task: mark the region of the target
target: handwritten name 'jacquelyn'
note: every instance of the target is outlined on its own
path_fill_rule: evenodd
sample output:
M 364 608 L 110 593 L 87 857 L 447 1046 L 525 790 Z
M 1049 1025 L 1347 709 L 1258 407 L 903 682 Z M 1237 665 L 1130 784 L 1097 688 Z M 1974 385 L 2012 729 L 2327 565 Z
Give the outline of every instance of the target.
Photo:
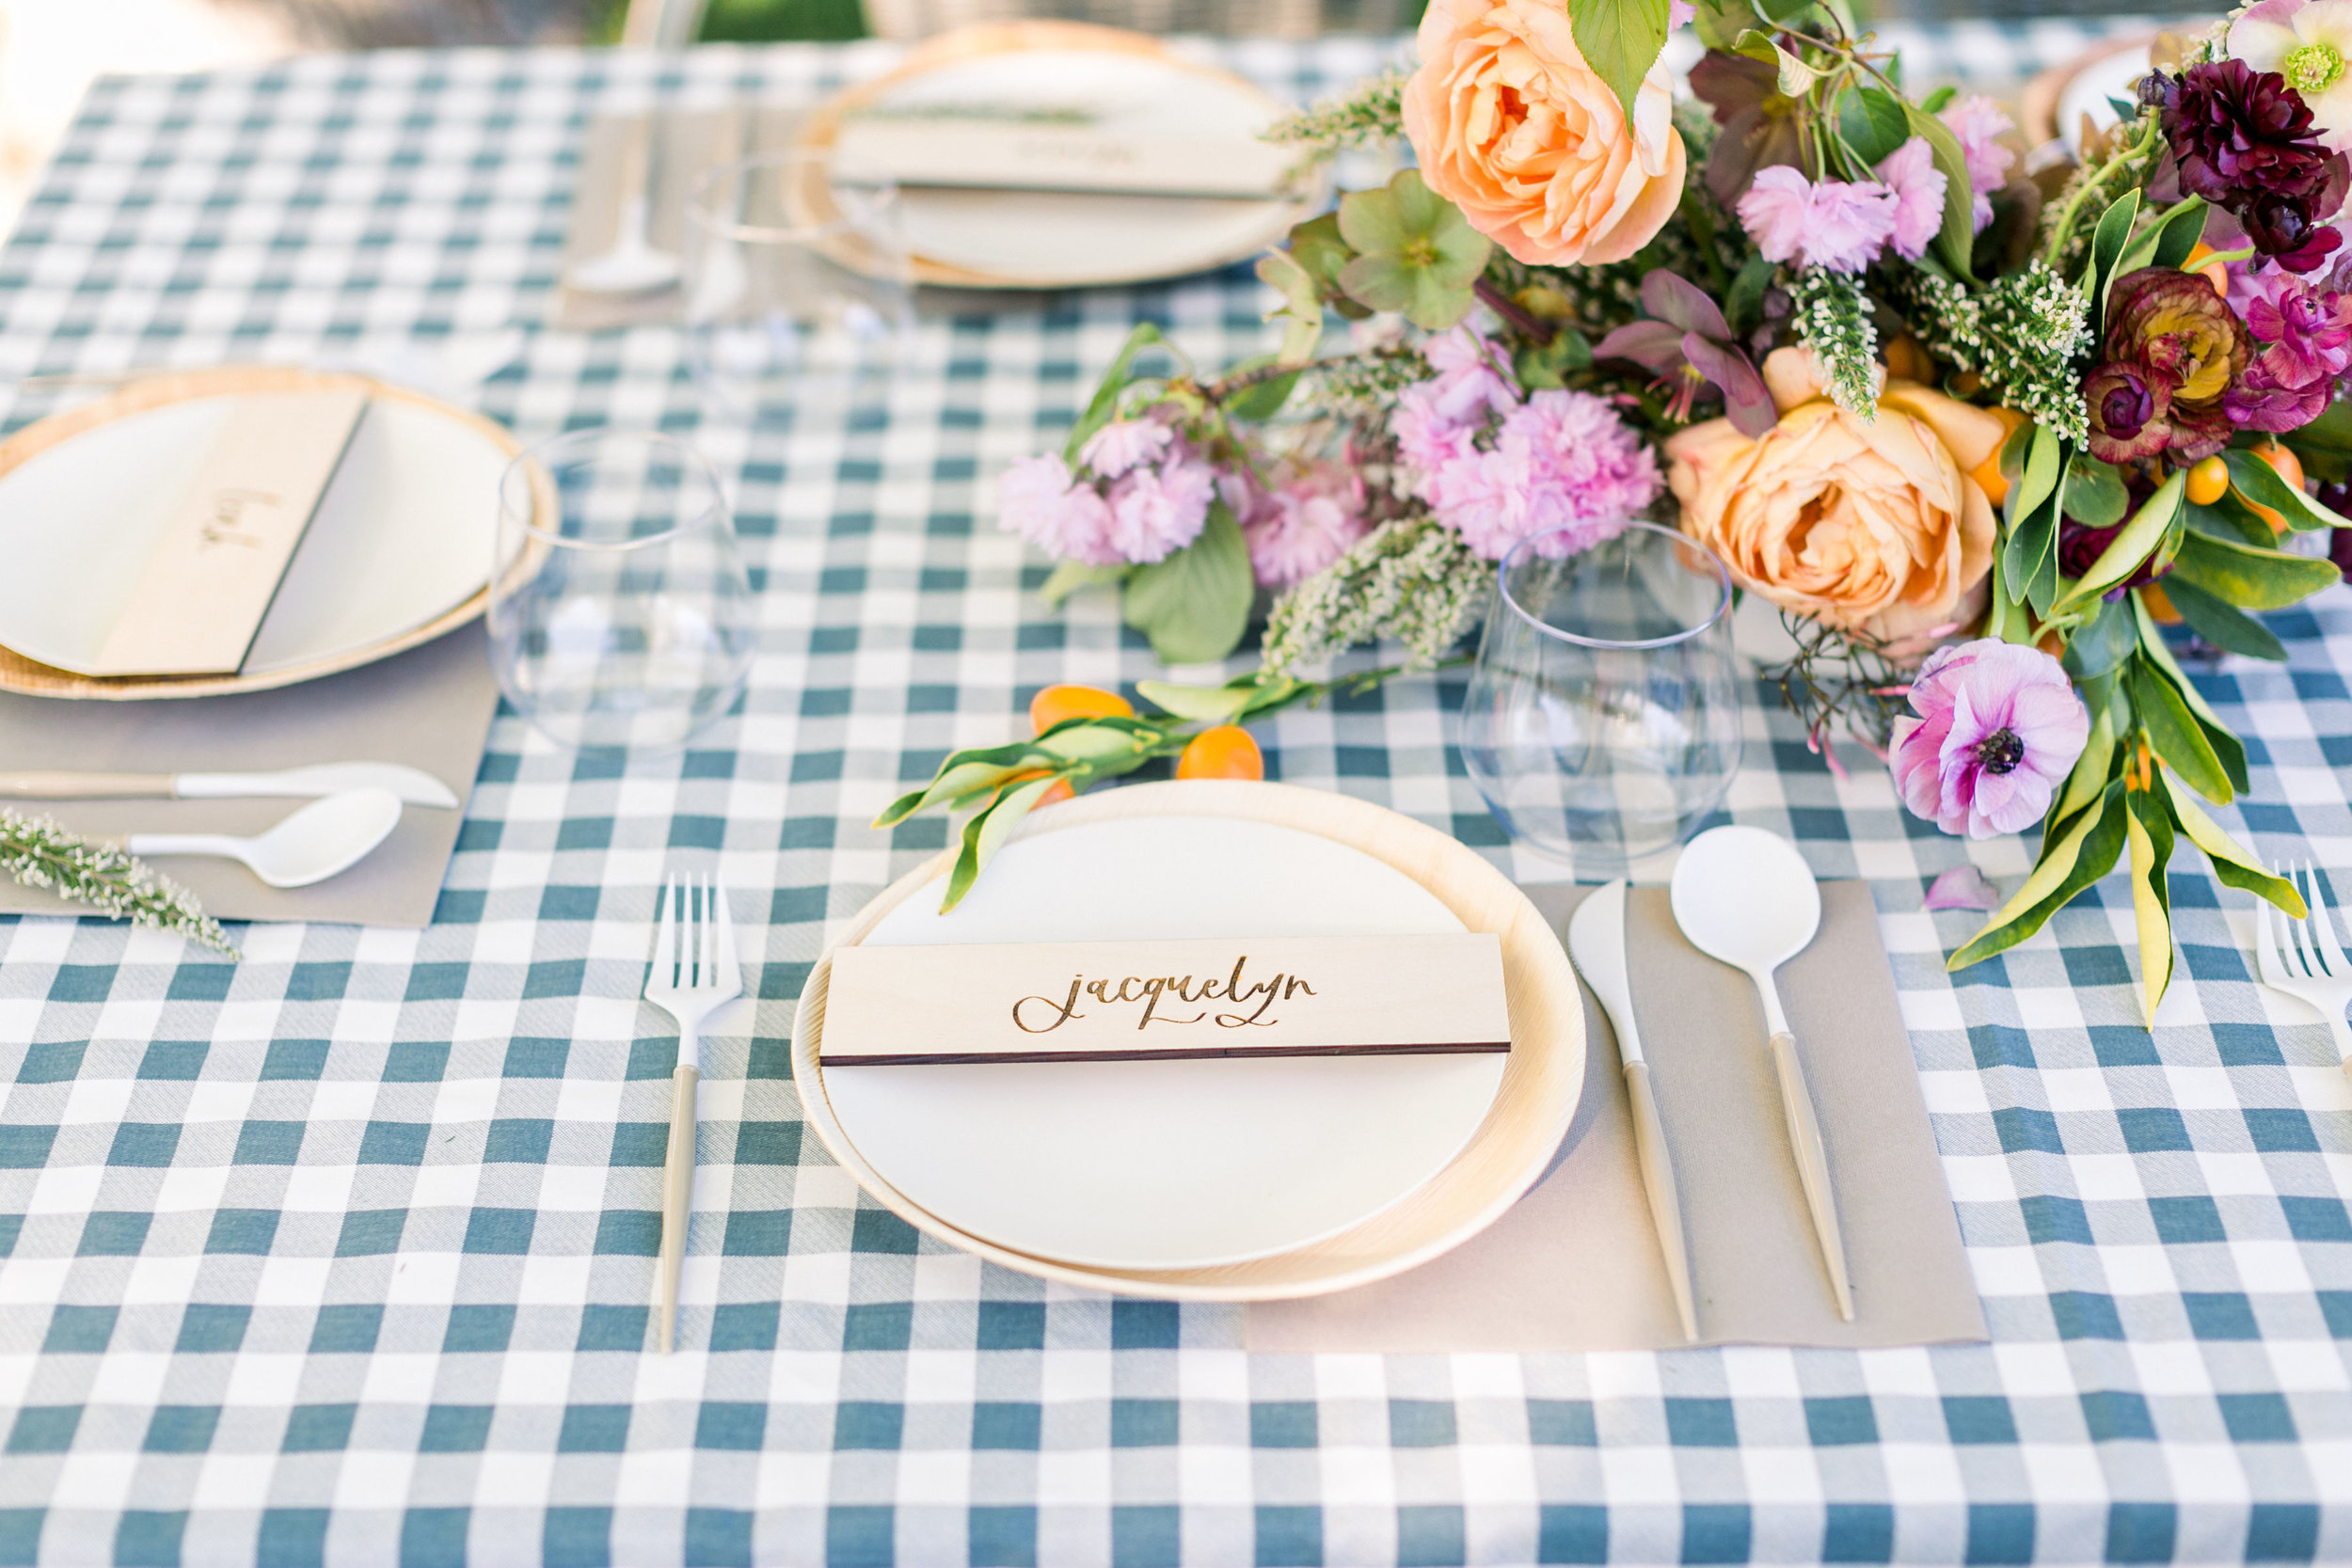
M 1012 1022 L 1026 1034 L 1049 1033 L 1070 1021 L 1089 1016 L 1078 1010 L 1084 997 L 1104 1005 L 1141 1003 L 1143 1006 L 1136 1026 L 1140 1031 L 1152 1022 L 1189 1024 L 1211 1019 L 1219 1027 L 1270 1026 L 1278 1021 L 1267 1013 L 1273 1005 L 1300 993 L 1314 996 L 1314 989 L 1301 977 L 1279 973 L 1263 981 L 1246 981 L 1247 955 L 1237 958 L 1229 976 L 1195 981 L 1194 976 L 1125 976 L 1115 981 L 1074 975 L 1066 998 L 1059 1002 L 1043 995 L 1025 996 L 1011 1006 Z M 1172 1000 L 1190 1006 L 1223 1000 L 1235 1010 L 1215 1011 L 1203 1006 L 1190 1018 L 1159 1012 L 1162 1002 Z

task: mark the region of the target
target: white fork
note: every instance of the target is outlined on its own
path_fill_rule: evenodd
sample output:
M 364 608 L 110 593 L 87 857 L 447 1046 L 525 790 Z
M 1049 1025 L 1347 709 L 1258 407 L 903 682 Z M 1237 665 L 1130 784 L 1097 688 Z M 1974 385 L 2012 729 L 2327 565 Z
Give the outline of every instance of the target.
M 673 1351 L 682 1259 L 691 1209 L 696 1143 L 700 1031 L 713 1011 L 740 995 L 740 976 L 723 879 L 684 879 L 673 877 L 658 898 L 659 920 L 655 950 L 644 996 L 676 1021 L 681 1036 L 674 1076 L 674 1103 L 665 1162 L 660 1253 L 661 1307 L 660 1346 L 664 1354 Z
M 2346 1021 L 2346 1005 L 2352 1003 L 2352 965 L 2334 935 L 2332 915 L 2321 895 L 2315 869 L 2308 863 L 2291 872 L 2283 865 L 2276 869 L 2281 879 L 2293 879 L 2310 912 L 2306 920 L 2292 920 L 2265 900 L 2256 898 L 2258 967 L 2264 983 L 2271 989 L 2300 1000 L 2321 1012 L 2328 1022 L 2345 1072 L 2352 1076 L 2352 1024 Z

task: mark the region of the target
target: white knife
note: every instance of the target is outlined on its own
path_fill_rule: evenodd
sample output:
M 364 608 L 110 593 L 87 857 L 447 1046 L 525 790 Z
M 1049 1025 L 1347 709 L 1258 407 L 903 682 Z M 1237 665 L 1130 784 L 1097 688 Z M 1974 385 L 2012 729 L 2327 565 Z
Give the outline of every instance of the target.
M 1619 879 L 1587 896 L 1570 918 L 1567 944 L 1576 967 L 1605 1010 L 1616 1039 L 1632 1114 L 1639 1164 L 1653 1221 L 1687 1340 L 1697 1341 L 1698 1334 L 1678 1194 L 1630 1001 L 1626 951 L 1627 882 Z
M 459 799 L 441 780 L 410 766 L 374 762 L 353 762 L 307 766 L 268 772 L 152 774 L 54 771 L 0 773 L 0 799 L 68 800 L 136 799 L 314 798 L 362 788 L 388 789 L 408 803 L 455 809 Z

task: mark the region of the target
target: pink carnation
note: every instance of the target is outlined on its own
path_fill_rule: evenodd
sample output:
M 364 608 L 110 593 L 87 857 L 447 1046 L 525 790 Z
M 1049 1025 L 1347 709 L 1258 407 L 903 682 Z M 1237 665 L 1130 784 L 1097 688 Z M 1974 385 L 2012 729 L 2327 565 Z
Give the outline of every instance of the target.
M 2090 721 L 2059 661 L 2030 647 L 1984 639 L 1941 648 L 1922 665 L 1909 690 L 1913 713 L 1896 719 L 1889 765 L 1908 809 L 1950 833 L 1984 838 L 2021 831 L 2041 818 L 2084 749 Z
M 1764 257 L 1774 261 L 1800 260 L 1803 264 L 1846 274 L 1857 273 L 1873 261 L 1895 231 L 1899 204 L 1898 195 L 1877 182 L 1810 182 L 1796 168 L 1776 164 L 1757 170 L 1748 192 L 1737 202 L 1736 214 Z
M 1207 465 L 1185 458 L 1156 468 L 1141 467 L 1132 469 L 1112 484 L 1107 497 L 1111 516 L 1110 536 L 1119 559 L 1140 565 L 1157 562 L 1199 536 L 1216 493 L 1214 472 Z
M 1017 533 L 1050 556 L 1097 565 L 1117 565 L 1123 559 L 1112 537 L 1113 511 L 1093 486 L 1075 482 L 1063 459 L 1056 454 L 1041 454 L 1019 461 L 1007 468 L 999 480 L 999 528 Z
M 1874 173 L 1896 198 L 1891 242 L 1899 256 L 1911 261 L 1918 260 L 1941 229 L 1948 180 L 1934 165 L 1932 150 L 1924 137 L 1912 136 L 1879 164 Z
M 1157 462 L 1172 442 L 1173 433 L 1166 424 L 1152 419 L 1114 421 L 1103 427 L 1085 444 L 1080 453 L 1081 464 L 1102 479 L 1115 479 L 1142 465 Z
M 1362 515 L 1364 496 L 1360 479 L 1340 463 L 1311 464 L 1295 479 L 1269 492 L 1253 486 L 1252 505 L 1243 518 L 1254 573 L 1261 585 L 1278 589 L 1291 586 L 1327 568 L 1369 531 Z
M 1972 212 L 1974 230 L 1980 232 L 1990 222 L 1993 214 L 1988 194 L 2004 186 L 2016 154 L 1996 139 L 2014 129 L 2013 121 L 1991 100 L 1979 94 L 1947 107 L 1939 116 L 1960 143 L 1974 198 Z

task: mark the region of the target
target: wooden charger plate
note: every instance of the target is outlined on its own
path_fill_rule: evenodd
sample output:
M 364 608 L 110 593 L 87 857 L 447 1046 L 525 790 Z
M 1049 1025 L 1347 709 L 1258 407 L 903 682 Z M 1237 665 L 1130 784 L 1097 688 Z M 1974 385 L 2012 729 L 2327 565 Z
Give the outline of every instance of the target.
M 1166 1271 L 1087 1268 L 1013 1251 L 956 1228 L 907 1199 L 860 1156 L 829 1103 L 819 1063 L 832 951 L 816 964 L 801 997 L 790 1049 L 805 1116 L 829 1151 L 878 1201 L 927 1235 L 1016 1271 L 1083 1288 L 1159 1299 L 1235 1302 L 1312 1296 L 1371 1283 L 1424 1263 L 1461 1243 L 1501 1217 L 1543 1175 L 1574 1115 L 1583 1081 L 1586 1043 L 1578 984 L 1559 937 L 1525 896 L 1485 859 L 1445 833 L 1365 800 L 1295 786 L 1232 781 L 1175 781 L 1104 789 L 1037 812 L 1015 832 L 1018 838 L 1124 818 L 1208 815 L 1261 822 L 1330 838 L 1399 870 L 1425 888 L 1471 931 L 1495 931 L 1502 942 L 1513 1045 L 1494 1104 L 1467 1148 L 1424 1187 L 1352 1228 L 1288 1253 L 1217 1267 Z M 952 848 L 894 883 L 860 912 L 835 947 L 863 941 L 898 905 L 932 888 L 953 863 Z
M 410 389 L 363 376 L 283 366 L 215 366 L 144 376 L 103 397 L 35 422 L 0 442 L 0 475 L 6 475 L 43 452 L 111 421 L 172 404 L 242 394 L 366 387 L 373 399 L 419 406 L 471 433 L 510 460 L 523 449 L 510 431 L 486 418 Z M 247 674 L 177 676 L 91 676 L 62 670 L 0 646 L 0 690 L 61 699 L 134 700 L 203 697 L 281 688 L 358 668 L 435 640 L 484 614 L 489 596 L 486 586 L 423 622 L 373 643 L 297 664 Z M 550 516 L 555 497 L 544 475 L 533 476 L 540 516 Z M 499 504 L 494 493 L 480 499 L 485 515 Z

